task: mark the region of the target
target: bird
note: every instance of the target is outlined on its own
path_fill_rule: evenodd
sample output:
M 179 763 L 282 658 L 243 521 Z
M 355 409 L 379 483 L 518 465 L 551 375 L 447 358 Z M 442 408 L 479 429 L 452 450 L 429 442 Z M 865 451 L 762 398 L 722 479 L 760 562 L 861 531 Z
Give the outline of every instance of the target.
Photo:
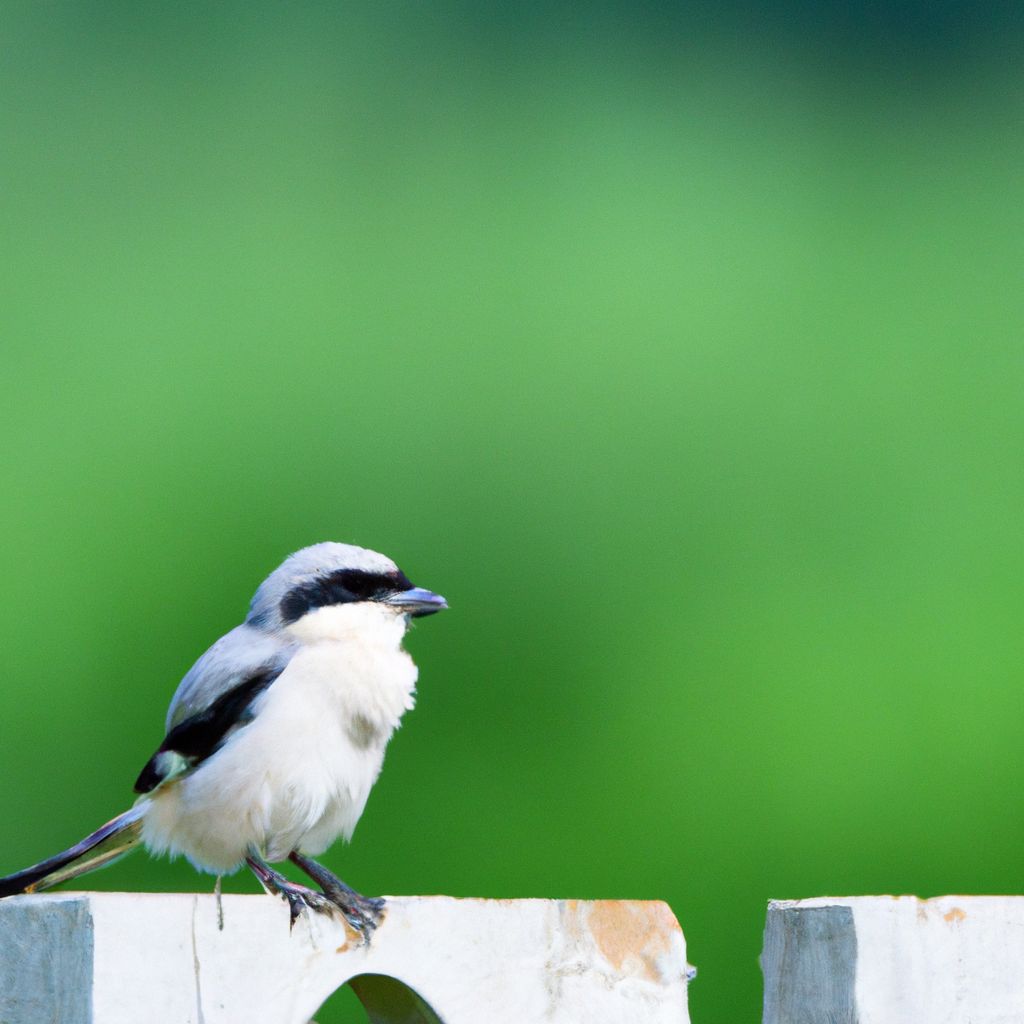
M 258 586 L 244 621 L 216 641 L 181 679 L 167 712 L 164 737 L 133 785 L 138 797 L 131 807 L 64 852 L 0 879 L 0 898 L 43 890 L 109 863 L 141 845 L 154 855 L 184 856 L 197 870 L 221 876 L 248 866 L 266 891 L 288 902 L 291 927 L 304 910 L 330 915 L 338 912 L 367 943 L 383 917 L 385 901 L 360 895 L 314 859 L 341 837 L 350 840 L 382 766 L 386 746 L 405 713 L 413 708 L 418 669 L 401 644 L 412 621 L 449 607 L 441 595 L 414 585 L 392 560 L 370 549 L 325 541 L 294 552 Z M 289 859 L 317 885 L 316 889 L 293 882 L 271 865 Z

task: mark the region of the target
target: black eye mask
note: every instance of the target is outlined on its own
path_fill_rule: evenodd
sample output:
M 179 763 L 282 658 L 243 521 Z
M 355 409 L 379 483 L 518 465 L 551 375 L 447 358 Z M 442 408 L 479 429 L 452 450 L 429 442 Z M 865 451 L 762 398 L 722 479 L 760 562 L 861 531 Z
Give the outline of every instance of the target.
M 309 612 L 321 607 L 339 604 L 368 601 L 379 601 L 394 593 L 412 589 L 414 584 L 399 570 L 385 573 L 351 569 L 343 569 L 297 586 L 288 592 L 278 606 L 285 625 L 293 623 Z

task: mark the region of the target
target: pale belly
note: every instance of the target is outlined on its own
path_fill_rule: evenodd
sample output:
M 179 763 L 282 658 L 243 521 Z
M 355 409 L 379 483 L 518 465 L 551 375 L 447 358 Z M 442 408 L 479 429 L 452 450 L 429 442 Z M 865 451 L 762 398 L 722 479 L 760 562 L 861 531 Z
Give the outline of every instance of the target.
M 402 650 L 382 651 L 351 650 L 350 645 L 324 644 L 300 653 L 262 698 L 255 719 L 232 735 L 222 748 L 191 773 L 154 791 L 143 824 L 143 839 L 153 852 L 186 856 L 197 868 L 216 873 L 230 873 L 253 850 L 272 862 L 285 859 L 294 849 L 316 856 L 340 837 L 350 838 L 381 768 L 386 745 L 404 710 L 411 706 L 417 670 Z

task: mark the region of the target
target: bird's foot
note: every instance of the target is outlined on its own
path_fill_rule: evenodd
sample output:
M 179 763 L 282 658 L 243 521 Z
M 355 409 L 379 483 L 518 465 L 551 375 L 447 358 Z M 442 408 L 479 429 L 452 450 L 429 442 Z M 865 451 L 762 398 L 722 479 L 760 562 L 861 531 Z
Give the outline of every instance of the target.
M 332 914 L 336 907 L 335 903 L 325 895 L 300 884 L 292 882 L 258 858 L 248 857 L 247 863 L 268 893 L 279 896 L 288 903 L 290 915 L 290 931 L 303 910 L 311 910 L 321 913 Z
M 365 897 L 355 892 L 334 891 L 331 886 L 324 886 L 324 895 L 342 914 L 351 927 L 361 935 L 368 945 L 373 933 L 383 918 L 385 899 Z
M 293 852 L 289 858 L 320 886 L 324 896 L 340 911 L 351 927 L 363 937 L 364 942 L 368 945 L 375 930 L 383 918 L 385 910 L 385 900 L 381 898 L 373 898 L 364 896 L 347 885 L 325 867 L 298 852 Z

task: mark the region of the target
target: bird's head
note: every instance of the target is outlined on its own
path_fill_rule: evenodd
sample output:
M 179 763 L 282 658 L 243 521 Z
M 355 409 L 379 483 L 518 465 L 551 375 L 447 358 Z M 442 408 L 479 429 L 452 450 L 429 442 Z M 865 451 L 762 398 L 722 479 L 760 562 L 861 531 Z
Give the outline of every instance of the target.
M 355 627 L 370 622 L 401 622 L 403 629 L 408 618 L 427 616 L 448 607 L 443 597 L 414 585 L 390 558 L 371 550 L 335 542 L 323 542 L 302 549 L 291 555 L 263 581 L 253 598 L 246 622 L 264 629 L 287 629 L 298 632 L 332 632 L 343 626 Z

